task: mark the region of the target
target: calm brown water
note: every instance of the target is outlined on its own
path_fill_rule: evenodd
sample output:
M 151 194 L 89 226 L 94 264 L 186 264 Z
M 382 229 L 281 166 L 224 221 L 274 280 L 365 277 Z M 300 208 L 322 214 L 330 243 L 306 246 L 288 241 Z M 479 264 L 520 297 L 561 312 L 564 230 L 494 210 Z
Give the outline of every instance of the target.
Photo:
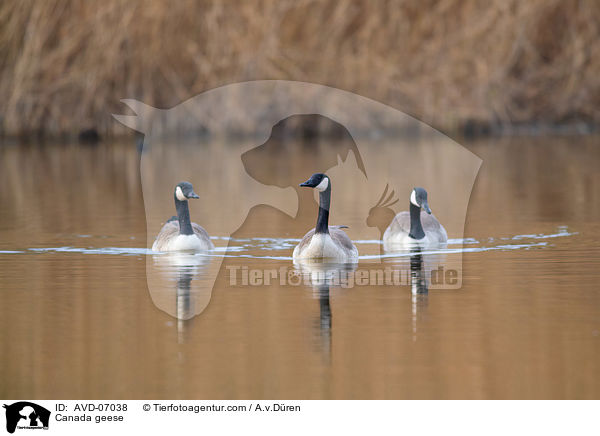
M 229 241 L 225 230 L 212 231 L 231 216 L 217 213 L 225 207 L 218 199 L 206 198 L 190 205 L 193 218 L 210 230 L 220 254 L 230 247 L 222 264 L 212 258 L 172 264 L 146 252 L 163 220 L 172 215 L 172 181 L 160 174 L 174 165 L 158 147 L 145 155 L 140 173 L 140 156 L 132 144 L 13 146 L 0 146 L 0 398 L 52 398 L 129 399 L 160 398 L 239 399 L 500 398 L 600 398 L 600 149 L 597 137 L 514 138 L 466 144 L 483 162 L 472 193 L 462 235 L 462 215 L 436 185 L 435 176 L 449 174 L 462 163 L 449 156 L 441 167 L 427 169 L 431 208 L 448 228 L 451 238 L 471 241 L 443 254 L 423 254 L 423 263 L 462 263 L 461 289 L 430 289 L 427 294 L 412 295 L 410 283 L 398 286 L 329 286 L 317 280 L 309 284 L 231 285 L 228 267 L 294 270 L 290 256 L 295 240 L 314 225 L 316 209 L 312 193 L 298 190 L 298 200 L 279 208 L 296 218 L 260 206 L 254 208 Z M 374 261 L 410 272 L 410 257 L 378 258 L 377 225 L 361 234 L 360 224 L 365 218 L 344 209 L 351 201 L 373 207 L 386 184 L 378 181 L 373 198 L 354 198 L 334 176 L 334 223 L 350 224 L 349 235 L 359 240 L 360 270 Z M 220 144 L 193 152 L 201 174 L 210 174 L 211 159 L 222 159 L 228 145 Z M 243 181 L 232 172 L 224 177 L 223 195 L 244 203 Z M 301 183 L 312 173 L 309 166 L 298 157 L 284 175 Z M 284 189 L 282 198 L 296 197 L 291 185 L 248 171 L 254 179 Z M 196 287 L 212 273 L 216 286 L 207 292 Z M 399 211 L 407 208 L 407 192 L 399 192 Z M 159 277 L 149 284 L 147 274 Z M 278 169 L 267 165 L 269 176 Z M 417 183 L 417 172 L 408 186 Z

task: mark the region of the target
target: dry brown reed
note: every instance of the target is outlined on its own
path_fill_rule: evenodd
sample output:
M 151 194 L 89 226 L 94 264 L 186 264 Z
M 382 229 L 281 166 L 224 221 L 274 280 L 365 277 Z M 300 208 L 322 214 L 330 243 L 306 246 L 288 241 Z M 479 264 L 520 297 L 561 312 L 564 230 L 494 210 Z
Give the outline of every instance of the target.
M 452 130 L 472 122 L 486 124 L 600 122 L 600 2 L 593 0 L 397 0 L 323 2 L 315 0 L 230 2 L 197 0 L 153 2 L 114 0 L 92 2 L 81 0 L 4 0 L 0 5 L 0 130 L 8 135 L 38 132 L 57 135 L 94 127 L 103 135 L 126 132 L 109 114 L 126 112 L 119 99 L 135 98 L 160 107 L 170 107 L 202 91 L 233 82 L 260 79 L 285 79 L 320 83 L 359 93 L 408 112 L 441 129 Z

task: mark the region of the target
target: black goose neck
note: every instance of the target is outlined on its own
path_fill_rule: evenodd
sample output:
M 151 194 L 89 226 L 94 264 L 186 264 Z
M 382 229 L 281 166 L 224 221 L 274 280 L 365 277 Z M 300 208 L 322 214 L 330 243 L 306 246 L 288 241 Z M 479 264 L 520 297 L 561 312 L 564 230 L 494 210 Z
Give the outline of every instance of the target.
M 181 235 L 192 235 L 194 234 L 190 218 L 188 202 L 187 200 L 181 201 L 175 195 L 175 204 L 178 218 L 179 226 L 179 230 Z
M 414 205 L 411 201 L 410 206 L 410 231 L 409 236 L 415 239 L 421 239 L 426 235 L 422 227 L 421 220 L 421 207 Z
M 317 223 L 315 229 L 315 233 L 327 234 L 329 233 L 328 224 L 331 194 L 331 183 L 329 180 L 328 186 L 325 190 L 320 192 L 319 197 L 320 197 L 319 208 Z

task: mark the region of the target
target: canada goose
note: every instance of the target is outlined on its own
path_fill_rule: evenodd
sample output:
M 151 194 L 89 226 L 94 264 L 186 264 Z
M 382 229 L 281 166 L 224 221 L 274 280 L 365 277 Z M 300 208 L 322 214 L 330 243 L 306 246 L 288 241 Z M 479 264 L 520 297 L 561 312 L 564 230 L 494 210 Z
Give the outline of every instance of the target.
M 344 262 L 355 261 L 358 257 L 358 251 L 350 239 L 342 229 L 348 226 L 329 226 L 328 223 L 331 194 L 331 185 L 330 178 L 322 173 L 315 173 L 305 182 L 299 185 L 305 187 L 316 188 L 320 194 L 319 210 L 316 227 L 308 232 L 294 249 L 293 254 L 293 259 L 332 259 L 339 262 Z
M 152 246 L 152 251 L 202 251 L 214 249 L 214 247 L 206 230 L 199 225 L 191 222 L 189 212 L 188 199 L 199 199 L 198 195 L 194 192 L 191 184 L 187 182 L 182 182 L 175 186 L 174 197 L 177 216 L 172 217 L 164 224 Z
M 396 248 L 417 246 L 426 247 L 439 246 L 447 242 L 447 232 L 437 219 L 433 216 L 428 204 L 426 190 L 417 186 L 412 192 L 410 199 L 410 211 L 404 211 L 396 215 L 385 231 L 383 236 L 384 248 L 387 250 L 392 250 Z

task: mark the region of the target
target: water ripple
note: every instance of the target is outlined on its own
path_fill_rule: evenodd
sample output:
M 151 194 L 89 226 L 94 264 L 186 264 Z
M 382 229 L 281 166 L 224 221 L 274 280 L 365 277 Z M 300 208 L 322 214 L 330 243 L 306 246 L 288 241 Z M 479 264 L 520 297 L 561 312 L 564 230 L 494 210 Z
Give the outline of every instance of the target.
M 485 252 L 497 250 L 525 250 L 550 246 L 549 242 L 540 240 L 572 236 L 578 234 L 577 232 L 569 232 L 567 226 L 560 226 L 556 233 L 546 234 L 523 234 L 510 237 L 488 238 L 482 243 L 473 238 L 449 239 L 446 247 L 422 251 L 422 254 L 447 254 Z M 227 241 L 228 245 L 219 246 L 209 253 L 199 253 L 203 256 L 212 257 L 245 258 L 280 260 L 292 260 L 291 256 L 274 255 L 273 252 L 287 250 L 290 254 L 294 247 L 300 240 L 293 238 L 266 238 L 262 237 L 252 238 L 212 237 L 211 239 L 219 241 Z M 81 247 L 65 246 L 63 247 L 39 247 L 20 250 L 0 250 L 0 255 L 35 253 L 72 253 L 135 256 L 155 255 L 159 254 L 147 248 L 113 247 Z M 412 253 L 408 250 L 377 255 L 370 255 L 358 256 L 362 260 L 410 256 Z M 381 240 L 355 240 L 354 243 L 358 245 L 382 245 Z M 264 255 L 249 254 L 248 251 L 265 251 Z M 505 243 L 512 240 L 516 243 Z

